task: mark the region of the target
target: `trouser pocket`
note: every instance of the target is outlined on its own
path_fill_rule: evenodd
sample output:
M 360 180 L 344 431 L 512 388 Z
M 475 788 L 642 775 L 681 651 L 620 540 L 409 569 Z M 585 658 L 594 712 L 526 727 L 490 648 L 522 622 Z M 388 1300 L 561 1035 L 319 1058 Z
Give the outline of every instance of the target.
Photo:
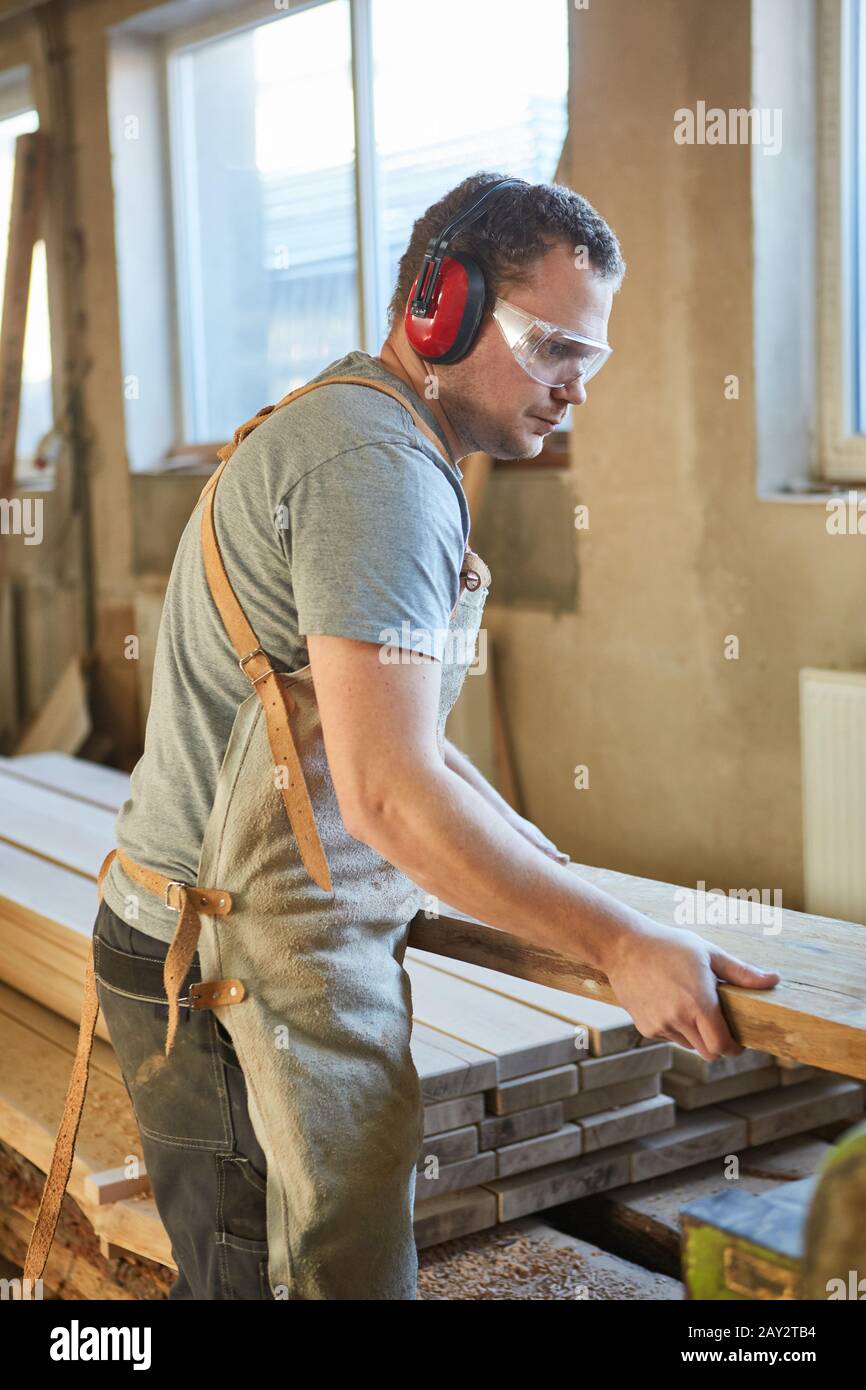
M 245 1079 L 229 1037 L 210 1010 L 182 1009 L 172 1056 L 164 1057 L 167 1011 L 161 973 L 168 944 L 148 937 L 121 920 L 103 901 L 94 927 L 94 957 L 98 998 L 139 1127 L 143 1156 L 156 1205 L 171 1242 L 180 1275 L 169 1298 L 218 1299 L 272 1299 L 267 1277 L 267 1163 L 249 1118 Z M 197 956 L 180 996 L 200 974 Z M 119 1167 L 129 1156 L 118 1155 Z

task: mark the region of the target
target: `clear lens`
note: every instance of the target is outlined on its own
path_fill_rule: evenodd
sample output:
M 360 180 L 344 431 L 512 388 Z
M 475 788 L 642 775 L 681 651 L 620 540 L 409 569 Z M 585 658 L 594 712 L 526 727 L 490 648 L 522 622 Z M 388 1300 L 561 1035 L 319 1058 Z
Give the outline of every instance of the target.
M 532 316 L 500 299 L 497 303 L 494 316 L 517 361 L 533 378 L 547 385 L 558 386 L 570 384 L 580 376 L 585 383 L 595 375 L 610 355 L 611 348 L 559 330 L 553 330 Z

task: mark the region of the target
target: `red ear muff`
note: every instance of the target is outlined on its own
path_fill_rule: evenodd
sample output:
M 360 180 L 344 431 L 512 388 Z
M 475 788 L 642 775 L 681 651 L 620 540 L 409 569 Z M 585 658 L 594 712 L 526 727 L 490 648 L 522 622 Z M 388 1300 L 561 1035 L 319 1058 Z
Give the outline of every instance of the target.
M 412 315 L 411 305 L 417 289 L 417 276 L 408 297 L 404 317 L 404 327 L 409 344 L 423 358 L 431 362 L 445 364 L 457 361 L 468 352 L 476 336 L 484 310 L 486 295 L 483 273 L 475 260 L 458 252 L 442 257 L 437 280 L 426 317 Z

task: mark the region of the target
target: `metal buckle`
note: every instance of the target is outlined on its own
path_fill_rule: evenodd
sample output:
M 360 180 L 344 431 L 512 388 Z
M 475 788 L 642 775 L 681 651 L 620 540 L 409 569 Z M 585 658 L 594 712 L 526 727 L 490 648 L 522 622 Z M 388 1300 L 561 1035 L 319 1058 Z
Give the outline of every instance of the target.
M 169 910 L 180 912 L 180 907 L 174 907 L 168 900 L 170 889 L 174 886 L 191 888 L 193 885 L 184 881 L 176 880 L 170 880 L 167 884 L 164 896 L 164 906 Z
M 245 669 L 245 664 L 255 656 L 260 654 L 267 658 L 267 653 L 259 646 L 258 646 L 241 658 L 238 663 L 243 674 L 255 684 L 269 674 L 276 674 L 273 668 L 269 666 L 267 670 L 257 677 L 253 678 L 249 677 Z

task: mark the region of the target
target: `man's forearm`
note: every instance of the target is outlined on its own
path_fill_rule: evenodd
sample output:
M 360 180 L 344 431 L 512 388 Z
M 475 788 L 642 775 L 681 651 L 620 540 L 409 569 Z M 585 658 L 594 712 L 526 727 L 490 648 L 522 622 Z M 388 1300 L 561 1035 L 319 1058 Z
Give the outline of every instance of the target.
M 444 755 L 446 766 L 458 775 L 478 792 L 493 808 L 506 817 L 514 812 L 510 805 L 484 776 L 458 748 L 446 738 L 444 742 Z
M 603 970 L 627 939 L 641 930 L 641 915 L 597 889 L 535 848 L 492 807 L 482 794 L 448 766 L 438 762 L 411 777 L 391 771 L 377 810 L 356 821 L 351 833 L 374 848 L 438 901 L 537 944 L 564 951 Z

